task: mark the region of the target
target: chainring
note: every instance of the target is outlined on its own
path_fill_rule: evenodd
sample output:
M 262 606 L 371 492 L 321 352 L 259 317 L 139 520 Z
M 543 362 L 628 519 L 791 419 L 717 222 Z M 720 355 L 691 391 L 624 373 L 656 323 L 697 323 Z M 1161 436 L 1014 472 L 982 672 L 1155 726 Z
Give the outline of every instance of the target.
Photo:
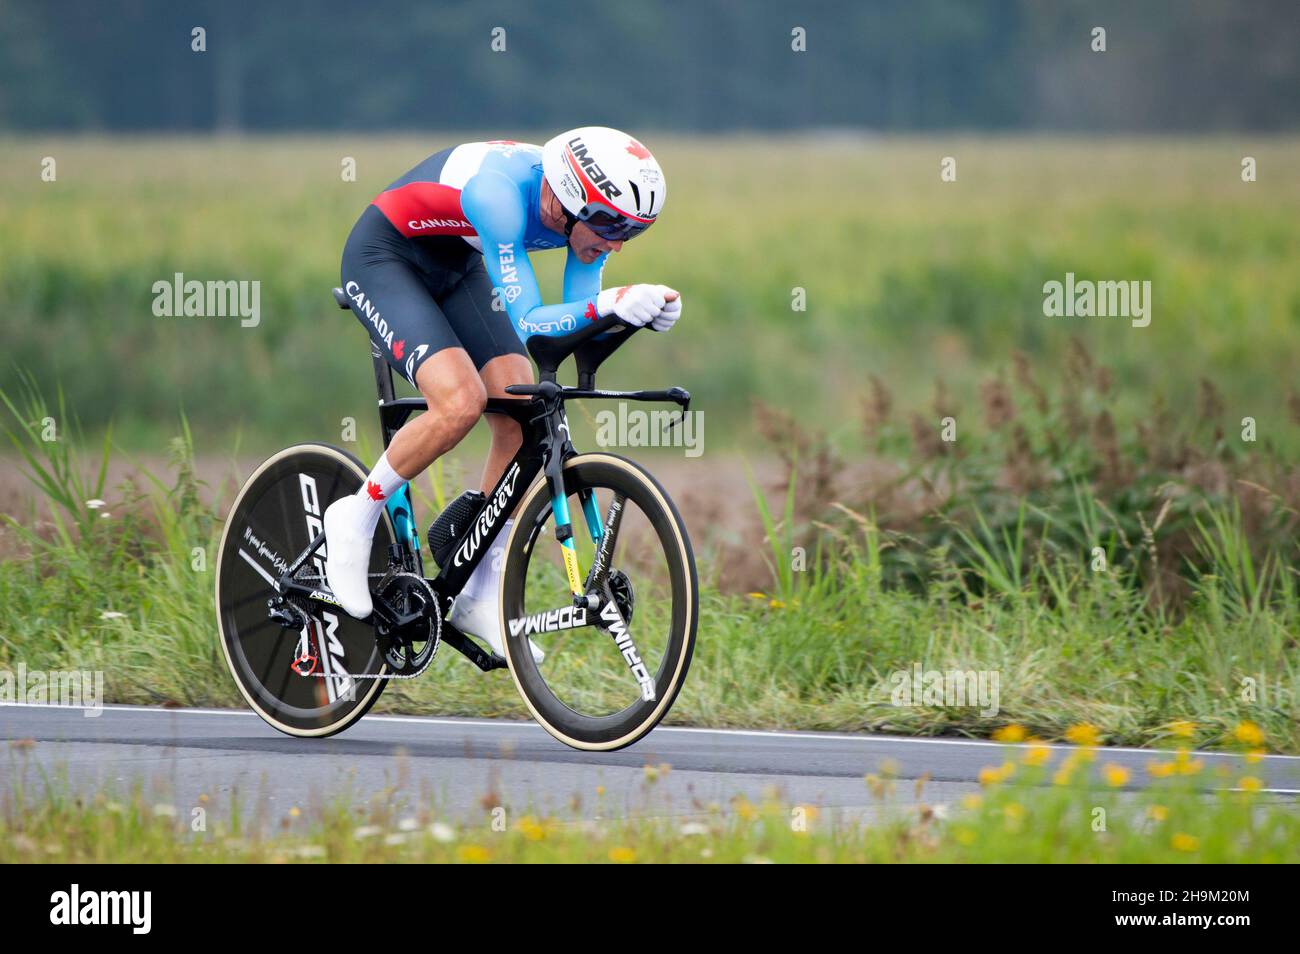
M 625 623 L 631 624 L 635 600 L 635 594 L 629 577 L 622 570 L 611 570 L 608 575 L 607 584 Z
M 442 620 L 438 600 L 423 576 L 410 572 L 399 572 L 391 575 L 376 593 L 398 613 L 404 615 L 414 612 L 422 612 L 422 619 L 416 623 L 394 631 L 377 633 L 378 645 L 386 665 L 397 678 L 410 678 L 423 672 L 432 661 L 440 644 Z

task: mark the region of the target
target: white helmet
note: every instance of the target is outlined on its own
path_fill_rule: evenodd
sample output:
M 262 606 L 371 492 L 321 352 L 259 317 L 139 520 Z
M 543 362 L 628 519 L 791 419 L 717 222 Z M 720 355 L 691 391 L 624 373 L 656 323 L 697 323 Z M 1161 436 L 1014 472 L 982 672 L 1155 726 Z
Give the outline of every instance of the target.
M 570 233 L 575 221 L 582 221 L 601 237 L 614 241 L 630 239 L 653 224 L 664 204 L 666 186 L 661 168 L 647 148 L 627 134 L 607 127 L 590 126 L 572 129 L 549 140 L 543 147 L 543 172 L 546 181 L 563 206 L 567 222 L 566 234 Z

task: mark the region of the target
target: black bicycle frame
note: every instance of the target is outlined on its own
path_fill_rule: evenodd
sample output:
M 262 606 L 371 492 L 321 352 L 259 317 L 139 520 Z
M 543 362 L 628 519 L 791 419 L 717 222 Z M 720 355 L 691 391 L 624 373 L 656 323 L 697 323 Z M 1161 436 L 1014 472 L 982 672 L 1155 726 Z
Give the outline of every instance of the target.
M 689 409 L 690 394 L 682 388 L 622 392 L 594 389 L 597 366 L 636 332 L 611 316 L 597 321 L 568 336 L 549 338 L 534 335 L 526 344 L 539 368 L 540 383 L 507 386 L 506 391 L 529 399 L 489 398 L 485 412 L 507 415 L 521 424 L 522 446 L 505 469 L 479 515 L 454 546 L 452 558 L 429 583 L 438 598 L 444 615 L 492 544 L 507 516 L 513 513 L 539 473 L 545 472 L 556 518 L 556 538 L 563 545 L 572 535 L 571 523 L 562 518 L 556 500 L 564 500 L 563 464 L 576 453 L 570 440 L 564 405 L 565 399 L 612 399 L 677 403 L 684 413 Z M 428 410 L 424 398 L 396 398 L 391 367 L 373 343 L 371 353 L 379 402 L 380 425 L 385 449 L 413 412 Z M 293 578 L 325 539 L 322 531 L 279 578 L 280 596 L 292 594 L 311 604 L 336 608 L 340 604 L 322 587 L 302 583 Z M 418 526 L 413 537 L 399 525 L 399 541 L 391 547 L 390 560 L 412 571 L 419 565 Z M 374 600 L 372 621 L 394 628 L 418 621 L 419 613 L 399 616 L 381 599 Z M 576 359 L 579 387 L 563 387 L 556 383 L 557 365 L 571 355 Z M 488 657 L 471 642 L 443 637 L 483 668 L 489 668 Z M 350 307 L 345 296 L 336 288 L 335 297 L 342 309 Z M 410 504 L 409 490 L 405 489 L 407 508 Z M 413 513 L 406 514 L 415 528 Z

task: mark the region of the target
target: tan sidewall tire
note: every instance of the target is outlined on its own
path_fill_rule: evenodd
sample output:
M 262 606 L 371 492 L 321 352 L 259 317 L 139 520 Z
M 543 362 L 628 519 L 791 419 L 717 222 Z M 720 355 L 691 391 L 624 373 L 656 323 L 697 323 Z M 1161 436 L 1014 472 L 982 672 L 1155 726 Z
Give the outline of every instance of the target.
M 502 585 L 498 603 L 498 617 L 501 628 L 500 637 L 516 688 L 535 721 L 554 737 L 572 748 L 589 751 L 611 751 L 633 744 L 654 728 L 674 702 L 680 691 L 685 669 L 693 652 L 697 589 L 687 600 L 685 629 L 686 633 L 668 691 L 651 715 L 630 732 L 616 739 L 598 743 L 591 743 L 572 738 L 549 723 L 535 707 L 525 692 L 516 672 L 505 624 L 505 589 Z M 612 466 L 630 473 L 656 500 L 669 516 L 682 564 L 687 570 L 690 583 L 698 587 L 691 548 L 684 537 L 680 517 L 665 494 L 647 472 L 633 462 L 615 455 L 591 453 L 572 457 L 563 465 L 566 471 L 580 465 L 599 463 Z M 516 513 L 523 514 L 538 494 L 548 492 L 547 480 L 543 479 L 536 482 L 517 507 Z M 511 554 L 515 535 L 521 531 L 521 523 L 515 522 L 505 546 L 505 553 Z

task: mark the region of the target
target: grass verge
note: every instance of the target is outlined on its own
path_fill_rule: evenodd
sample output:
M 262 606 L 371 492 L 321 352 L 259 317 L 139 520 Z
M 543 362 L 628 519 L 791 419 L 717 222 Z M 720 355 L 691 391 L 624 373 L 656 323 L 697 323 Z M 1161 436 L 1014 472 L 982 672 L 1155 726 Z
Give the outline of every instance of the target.
M 981 791 L 950 807 L 925 801 L 926 780 L 902 781 L 888 771 L 864 778 L 864 798 L 877 812 L 871 824 L 810 805 L 788 804 L 773 793 L 756 804 L 740 797 L 725 805 L 707 804 L 690 816 L 637 818 L 600 822 L 515 812 L 485 802 L 482 818 L 456 822 L 440 818 L 430 799 L 413 811 L 394 804 L 390 792 L 376 794 L 365 808 L 336 803 L 310 812 L 291 806 L 278 818 L 249 818 L 236 800 L 222 818 L 205 795 L 193 810 L 134 796 L 119 799 L 108 793 L 76 798 L 55 784 L 34 795 L 14 785 L 0 808 L 0 863 L 350 862 L 395 863 L 567 862 L 572 863 L 696 862 L 708 863 L 1017 862 L 1114 863 L 1118 862 L 1273 863 L 1300 861 L 1300 815 L 1261 794 L 1247 753 L 1240 766 L 1221 767 L 1223 789 L 1209 796 L 1197 788 L 1204 768 L 1188 749 L 1147 767 L 1152 783 L 1132 792 L 1128 770 L 1099 761 L 1105 754 L 1086 744 L 1063 754 L 1032 744 L 1007 753 L 1007 761 L 985 768 Z M 902 808 L 895 798 L 901 785 L 915 786 L 916 803 Z M 646 767 L 646 787 L 659 784 L 671 767 Z M 600 815 L 604 792 L 587 793 Z M 1086 730 L 1075 730 L 1085 743 L 1093 740 Z

